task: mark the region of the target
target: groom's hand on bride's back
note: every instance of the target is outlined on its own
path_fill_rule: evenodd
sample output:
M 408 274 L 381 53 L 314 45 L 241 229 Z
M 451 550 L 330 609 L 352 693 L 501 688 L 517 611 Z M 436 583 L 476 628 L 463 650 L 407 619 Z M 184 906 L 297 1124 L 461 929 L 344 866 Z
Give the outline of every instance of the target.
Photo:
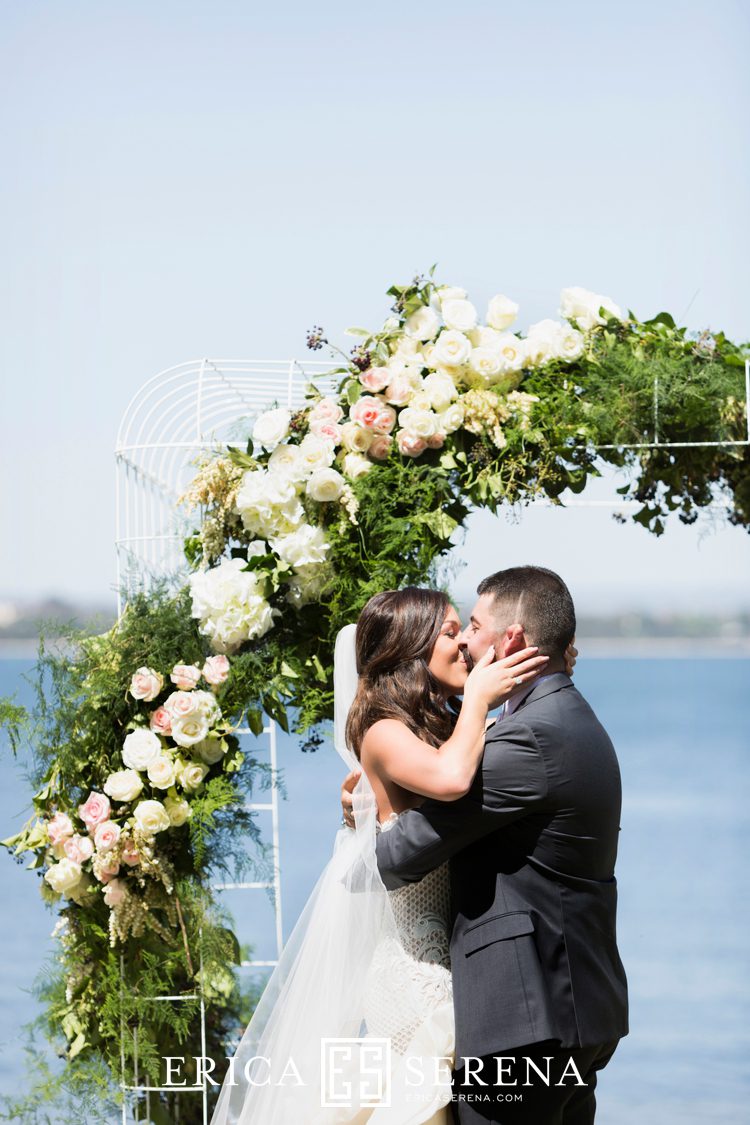
M 341 787 L 342 822 L 349 828 L 355 828 L 355 823 L 353 811 L 353 798 L 352 793 L 361 775 L 361 771 L 351 771 L 344 780 Z

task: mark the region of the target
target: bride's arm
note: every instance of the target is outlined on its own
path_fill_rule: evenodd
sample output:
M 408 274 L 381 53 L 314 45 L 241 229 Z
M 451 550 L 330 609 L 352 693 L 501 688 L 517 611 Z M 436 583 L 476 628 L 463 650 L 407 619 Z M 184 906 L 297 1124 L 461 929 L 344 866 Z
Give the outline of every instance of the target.
M 399 720 L 386 718 L 377 721 L 366 731 L 361 748 L 362 764 L 413 793 L 443 801 L 454 801 L 468 793 L 483 751 L 485 727 L 488 711 L 507 699 L 520 686 L 533 681 L 548 661 L 548 657 L 536 655 L 537 648 L 527 648 L 492 664 L 492 649 L 478 662 L 466 681 L 462 707 L 453 733 L 438 749 L 419 738 Z

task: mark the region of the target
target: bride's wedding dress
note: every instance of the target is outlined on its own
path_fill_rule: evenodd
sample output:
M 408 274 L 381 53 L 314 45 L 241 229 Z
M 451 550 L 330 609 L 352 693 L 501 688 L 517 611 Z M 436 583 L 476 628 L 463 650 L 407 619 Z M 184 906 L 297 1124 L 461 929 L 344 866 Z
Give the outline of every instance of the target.
M 386 1120 L 393 1123 L 448 1125 L 452 1119 L 447 1105 L 450 1100 L 450 1074 L 454 1061 L 454 1022 L 449 950 L 450 938 L 450 894 L 449 865 L 447 861 L 418 881 L 388 892 L 397 932 L 384 937 L 374 951 L 364 992 L 364 1015 L 369 1037 L 390 1039 L 392 1056 L 391 1109 L 374 1112 L 360 1120 L 373 1123 Z M 394 813 L 376 827 L 385 832 L 395 824 L 399 814 Z
M 450 895 L 448 864 L 442 865 L 419 881 L 388 891 L 377 870 L 376 836 L 396 824 L 397 813 L 378 823 L 376 798 L 365 770 L 352 793 L 356 830 L 342 827 L 336 835 L 333 852 L 290 935 L 231 1061 L 210 1125 L 449 1125 L 455 1034 L 449 959 Z M 335 746 L 349 769 L 361 767 L 343 738 L 346 713 L 354 693 L 353 627 L 346 627 L 337 641 Z M 373 1095 L 370 1069 L 363 1079 L 365 1048 L 390 1058 L 390 1065 L 376 1067 L 377 1078 L 388 1078 Z M 331 1067 L 326 1052 L 330 1044 L 342 1049 Z M 343 634 L 344 658 L 339 658 Z

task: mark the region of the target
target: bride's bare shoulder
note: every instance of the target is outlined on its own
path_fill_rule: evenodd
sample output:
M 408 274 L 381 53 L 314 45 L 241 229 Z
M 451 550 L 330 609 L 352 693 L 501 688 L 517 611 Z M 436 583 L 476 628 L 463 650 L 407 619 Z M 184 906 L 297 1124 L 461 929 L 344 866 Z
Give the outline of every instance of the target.
M 370 725 L 362 738 L 362 750 L 370 755 L 378 756 L 381 752 L 386 752 L 396 744 L 406 741 L 413 741 L 416 737 L 403 721 L 393 718 L 380 718 Z

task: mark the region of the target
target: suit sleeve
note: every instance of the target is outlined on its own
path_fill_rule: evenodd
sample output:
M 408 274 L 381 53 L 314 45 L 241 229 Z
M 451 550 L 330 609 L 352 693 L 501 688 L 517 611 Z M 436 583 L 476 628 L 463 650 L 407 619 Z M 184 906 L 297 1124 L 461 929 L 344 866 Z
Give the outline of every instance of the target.
M 390 889 L 416 881 L 473 842 L 530 813 L 547 796 L 548 784 L 544 763 L 532 731 L 526 726 L 509 719 L 489 731 L 483 757 L 468 794 L 452 803 L 428 799 L 419 807 L 401 814 L 390 829 L 377 834 L 376 849 L 378 867 L 386 887 Z

